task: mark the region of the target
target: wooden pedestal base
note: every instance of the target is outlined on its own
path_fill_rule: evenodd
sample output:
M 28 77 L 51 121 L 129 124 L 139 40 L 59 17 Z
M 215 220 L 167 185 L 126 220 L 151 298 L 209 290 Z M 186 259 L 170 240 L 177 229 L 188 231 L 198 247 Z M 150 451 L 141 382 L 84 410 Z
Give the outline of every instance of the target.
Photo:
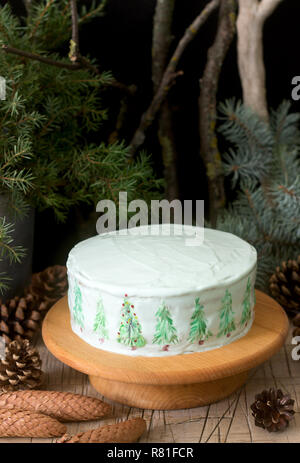
M 237 375 L 232 376 L 213 381 L 192 384 L 172 385 L 150 385 L 132 384 L 105 380 L 102 378 L 90 375 L 89 378 L 92 385 L 98 392 L 114 401 L 133 407 L 147 409 L 167 410 L 176 409 L 190 408 L 207 405 L 222 399 L 228 396 L 244 384 L 248 376 L 248 372 L 244 372 Z
M 70 366 L 89 375 L 90 380 L 95 389 L 109 399 L 134 407 L 153 409 L 172 409 L 189 408 L 206 405 L 224 398 L 245 384 L 250 369 L 262 363 L 270 357 L 283 345 L 288 329 L 288 319 L 281 307 L 267 295 L 257 291 L 256 295 L 255 320 L 252 327 L 246 336 L 223 347 L 205 352 L 164 357 L 134 357 L 116 354 L 92 347 L 75 335 L 71 329 L 67 298 L 61 299 L 48 313 L 44 321 L 42 332 L 46 346 L 58 359 Z

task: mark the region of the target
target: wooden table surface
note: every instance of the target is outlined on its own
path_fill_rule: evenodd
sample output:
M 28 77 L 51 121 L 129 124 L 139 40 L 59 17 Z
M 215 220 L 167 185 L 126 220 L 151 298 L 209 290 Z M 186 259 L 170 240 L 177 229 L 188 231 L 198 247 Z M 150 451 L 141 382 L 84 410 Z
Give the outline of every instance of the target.
M 163 411 L 141 410 L 113 403 L 113 418 L 91 422 L 67 424 L 68 433 L 72 434 L 92 428 L 137 416 L 141 416 L 147 421 L 147 431 L 139 442 L 160 443 L 239 442 L 300 442 L 300 361 L 292 361 L 291 352 L 294 347 L 291 343 L 291 329 L 284 346 L 275 356 L 252 372 L 246 384 L 243 388 L 222 401 L 208 406 L 185 410 Z M 256 393 L 271 387 L 281 388 L 285 392 L 289 392 L 295 400 L 295 416 L 287 430 L 279 433 L 271 433 L 255 426 L 250 407 Z M 46 348 L 40 337 L 36 344 L 42 358 L 45 375 L 44 389 L 68 391 L 102 398 L 88 383 L 87 376 L 74 370 L 57 360 Z M 16 438 L 1 438 L 0 443 L 9 442 L 51 442 L 51 439 Z

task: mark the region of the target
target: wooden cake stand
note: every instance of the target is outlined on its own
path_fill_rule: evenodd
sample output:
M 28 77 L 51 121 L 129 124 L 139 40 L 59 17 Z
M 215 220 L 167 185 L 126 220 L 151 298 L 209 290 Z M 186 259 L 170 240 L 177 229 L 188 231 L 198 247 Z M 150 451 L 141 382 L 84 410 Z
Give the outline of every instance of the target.
M 283 344 L 288 331 L 288 319 L 282 308 L 271 298 L 261 292 L 256 291 L 257 301 L 255 308 L 255 321 L 246 336 L 223 347 L 205 352 L 163 357 L 134 357 L 116 354 L 92 347 L 75 335 L 71 330 L 67 296 L 57 302 L 48 313 L 43 323 L 42 334 L 47 348 L 60 360 L 71 367 L 88 375 L 91 383 L 97 391 L 109 399 L 134 407 L 150 409 L 175 409 L 188 408 L 206 405 L 224 398 L 242 386 L 245 382 L 250 370 L 270 358 Z

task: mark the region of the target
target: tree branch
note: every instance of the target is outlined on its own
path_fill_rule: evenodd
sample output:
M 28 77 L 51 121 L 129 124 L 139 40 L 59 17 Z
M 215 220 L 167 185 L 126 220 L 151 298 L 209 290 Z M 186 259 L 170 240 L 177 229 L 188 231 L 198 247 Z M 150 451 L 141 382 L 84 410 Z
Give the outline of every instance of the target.
M 243 92 L 243 100 L 244 104 L 250 107 L 263 120 L 268 124 L 269 118 L 266 93 L 265 72 L 263 49 L 263 30 L 264 22 L 282 0 L 261 0 L 261 3 L 256 0 L 239 0 L 239 10 L 237 22 L 238 40 L 237 39 L 238 57 L 238 63 L 239 71 Z
M 171 35 L 171 27 L 175 0 L 157 0 L 153 22 L 152 58 L 152 72 L 153 90 L 156 92 L 161 81 L 167 62 L 168 53 L 172 38 Z
M 76 0 L 70 0 L 71 15 L 72 23 L 72 37 L 70 45 L 70 50 L 69 57 L 72 62 L 76 62 L 79 61 L 80 54 L 79 47 L 79 41 L 78 20 L 78 16 L 77 5 Z
M 221 2 L 219 13 L 218 28 L 214 42 L 208 52 L 208 57 L 203 76 L 200 82 L 199 113 L 200 133 L 200 150 L 201 156 L 206 167 L 206 171 L 208 179 L 209 201 L 209 217 L 213 228 L 216 223 L 216 219 L 218 210 L 225 205 L 225 195 L 223 181 L 223 173 L 221 157 L 218 148 L 217 138 L 215 130 L 217 115 L 217 94 L 220 72 L 229 47 L 235 34 L 236 12 L 237 4 L 236 0 L 227 0 Z
M 61 68 L 63 68 L 71 70 L 77 70 L 82 68 L 83 67 L 81 63 L 69 63 L 61 62 L 44 57 L 44 56 L 29 52 L 12 47 L 6 45 L 2 45 L 2 50 L 7 53 L 16 55 L 21 57 L 26 58 L 44 63 L 53 66 Z
M 167 62 L 170 46 L 172 39 L 171 29 L 175 0 L 157 0 L 154 17 L 153 28 L 152 53 L 152 70 L 153 94 L 157 91 L 165 70 Z M 161 106 L 160 111 L 158 125 L 158 138 L 160 143 L 166 188 L 165 195 L 167 199 L 171 201 L 179 196 L 176 160 L 177 158 L 176 147 L 173 130 L 173 122 L 172 113 L 167 98 Z
M 145 139 L 145 133 L 146 131 L 152 123 L 156 115 L 172 84 L 179 73 L 176 71 L 178 63 L 186 47 L 196 35 L 201 27 L 205 22 L 213 11 L 219 6 L 221 0 L 211 0 L 210 2 L 196 18 L 190 26 L 186 30 L 182 38 L 179 42 L 173 54 L 165 71 L 160 84 L 149 107 L 144 113 L 141 118 L 139 126 L 132 139 L 130 145 L 132 155 L 134 155 L 137 150 L 143 143 Z
M 268 16 L 270 16 L 277 7 L 283 0 L 261 0 L 261 1 L 258 5 L 258 14 L 263 22 L 264 21 L 265 21 Z

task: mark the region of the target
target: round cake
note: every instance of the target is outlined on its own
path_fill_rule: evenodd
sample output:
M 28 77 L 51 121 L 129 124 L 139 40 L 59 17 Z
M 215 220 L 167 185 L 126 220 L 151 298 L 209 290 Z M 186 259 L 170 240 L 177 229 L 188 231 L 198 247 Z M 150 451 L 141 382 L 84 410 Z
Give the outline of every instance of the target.
M 251 327 L 254 316 L 255 294 L 254 288 L 257 256 L 256 251 L 250 244 L 231 234 L 206 228 L 166 224 L 136 227 L 123 233 L 112 232 L 96 236 L 79 243 L 70 251 L 67 263 L 69 284 L 68 299 L 71 317 L 72 330 L 87 343 L 100 349 L 132 356 L 160 356 L 184 354 L 221 347 L 245 335 Z M 192 242 L 193 235 L 198 241 Z

